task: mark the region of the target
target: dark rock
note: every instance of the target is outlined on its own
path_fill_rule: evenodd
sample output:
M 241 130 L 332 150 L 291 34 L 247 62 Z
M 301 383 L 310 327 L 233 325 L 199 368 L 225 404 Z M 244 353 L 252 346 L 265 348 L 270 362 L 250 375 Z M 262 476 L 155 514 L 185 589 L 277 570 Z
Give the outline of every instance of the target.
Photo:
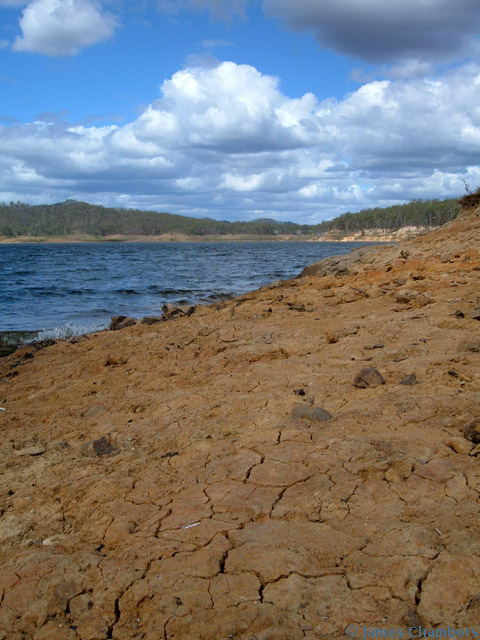
M 365 349 L 367 350 L 371 350 L 384 348 L 384 344 L 382 343 L 375 343 L 374 345 L 366 346 Z
M 115 454 L 117 450 L 112 444 L 110 440 L 103 435 L 102 437 L 96 440 L 85 443 L 82 447 L 82 451 L 83 455 L 89 456 L 93 456 L 102 457 L 111 455 Z
M 480 320 L 480 308 L 476 308 L 471 314 L 470 312 L 470 318 L 474 319 L 475 320 Z
M 45 339 L 43 340 L 35 341 L 28 344 L 33 348 L 34 351 L 38 351 L 56 344 L 56 341 L 52 339 Z
M 410 386 L 418 384 L 419 382 L 416 376 L 417 375 L 413 373 L 413 374 L 406 375 L 400 382 L 401 385 Z
M 358 388 L 365 388 L 376 387 L 385 384 L 385 380 L 381 374 L 378 370 L 372 367 L 367 367 L 362 369 L 359 373 L 357 373 L 354 379 L 354 386 Z
M 464 429 L 464 437 L 468 440 L 476 444 L 480 443 L 480 417 L 477 417 L 466 425 Z
M 162 310 L 165 316 L 170 316 L 174 314 L 177 310 L 177 308 L 174 304 L 170 303 L 167 303 L 162 306 Z
M 446 373 L 451 376 L 457 378 L 459 377 L 459 373 L 454 370 L 450 370 Z
M 460 340 L 457 346 L 457 352 L 469 352 L 480 353 L 480 338 L 467 338 Z
M 454 316 L 458 318 L 464 318 L 465 316 L 465 314 L 460 310 L 456 310 Z
M 179 305 L 177 308 L 180 313 L 186 316 L 190 316 L 191 315 L 195 312 L 196 308 L 194 305 Z
M 294 390 L 294 393 L 299 396 L 305 396 L 306 394 L 304 389 L 302 388 Z
M 303 405 L 298 405 L 291 411 L 291 419 L 305 419 L 310 421 L 319 423 L 328 421 L 332 418 L 331 414 L 323 408 L 319 407 Z
M 136 319 L 130 317 L 124 316 L 112 316 L 109 328 L 113 331 L 124 329 L 124 328 L 135 325 L 137 323 Z
M 168 304 L 163 305 L 162 310 L 164 314 L 164 319 L 169 319 L 174 317 L 185 316 L 190 316 L 195 312 L 196 308 L 194 305 L 182 305 L 176 306 L 170 303 L 166 303 Z
M 4 345 L 0 347 L 0 358 L 5 357 L 11 354 L 16 351 L 17 347 L 16 345 Z
M 161 316 L 146 316 L 141 319 L 140 323 L 142 324 L 151 325 L 164 321 L 164 318 Z

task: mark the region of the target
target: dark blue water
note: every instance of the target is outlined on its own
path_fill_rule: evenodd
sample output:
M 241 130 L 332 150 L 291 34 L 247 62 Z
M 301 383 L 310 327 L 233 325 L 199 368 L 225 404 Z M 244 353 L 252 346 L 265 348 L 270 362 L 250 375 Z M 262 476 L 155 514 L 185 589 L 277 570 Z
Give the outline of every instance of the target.
M 295 277 L 307 265 L 324 257 L 348 252 L 359 243 L 254 242 L 228 243 L 171 243 L 34 244 L 16 245 L 0 245 L 0 331 L 37 331 L 54 330 L 53 337 L 82 333 L 105 327 L 112 315 L 130 315 L 136 317 L 147 315 L 160 315 L 163 303 L 184 301 L 205 303 L 246 292 L 280 279 Z

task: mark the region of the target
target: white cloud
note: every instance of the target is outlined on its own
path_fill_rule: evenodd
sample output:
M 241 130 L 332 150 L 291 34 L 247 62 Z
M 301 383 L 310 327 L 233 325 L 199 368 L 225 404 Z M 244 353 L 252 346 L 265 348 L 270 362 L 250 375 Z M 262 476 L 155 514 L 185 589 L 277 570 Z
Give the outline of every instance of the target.
M 16 38 L 12 48 L 17 51 L 25 51 L 44 54 L 55 57 L 76 55 L 82 48 L 107 39 L 112 36 L 118 24 L 114 16 L 102 10 L 100 4 L 92 0 L 32 0 L 24 10 L 20 22 L 23 35 Z
M 0 200 L 55 201 L 70 197 L 111 205 L 154 208 L 193 215 L 210 215 L 229 219 L 265 216 L 313 222 L 330 215 L 417 198 L 458 196 L 463 192 L 463 177 L 475 188 L 480 182 L 480 67 L 472 65 L 429 79 L 401 79 L 369 82 L 343 99 L 319 101 L 312 93 L 294 100 L 281 93 L 277 79 L 248 66 L 225 62 L 214 68 L 189 68 L 180 70 L 162 84 L 160 98 L 148 106 L 136 120 L 123 126 L 68 126 L 61 119 L 0 127 Z
M 282 18 L 291 29 L 313 31 L 321 44 L 342 53 L 372 62 L 381 63 L 416 59 L 438 61 L 462 57 L 471 51 L 480 26 L 480 3 L 476 0 L 406 0 L 399 2 L 381 0 L 294 0 L 263 0 L 263 8 L 268 15 Z

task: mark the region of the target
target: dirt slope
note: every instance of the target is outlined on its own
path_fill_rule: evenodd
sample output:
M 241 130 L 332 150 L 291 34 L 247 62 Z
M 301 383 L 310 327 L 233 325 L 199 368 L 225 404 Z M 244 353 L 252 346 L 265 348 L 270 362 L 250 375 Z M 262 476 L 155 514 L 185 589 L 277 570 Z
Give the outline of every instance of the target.
M 480 459 L 475 443 L 464 438 L 464 426 L 480 416 L 480 254 L 480 209 L 469 210 L 437 232 L 351 260 L 337 271 L 346 275 L 324 275 L 322 265 L 311 268 L 312 275 L 261 290 L 218 306 L 200 307 L 194 315 L 159 324 L 97 334 L 73 344 L 65 342 L 37 351 L 28 348 L 0 361 L 0 465 L 0 638 L 6 640 L 128 640 L 344 638 L 348 624 L 407 630 L 411 627 L 476 627 L 480 618 Z M 480 435 L 473 424 L 467 435 L 474 441 Z

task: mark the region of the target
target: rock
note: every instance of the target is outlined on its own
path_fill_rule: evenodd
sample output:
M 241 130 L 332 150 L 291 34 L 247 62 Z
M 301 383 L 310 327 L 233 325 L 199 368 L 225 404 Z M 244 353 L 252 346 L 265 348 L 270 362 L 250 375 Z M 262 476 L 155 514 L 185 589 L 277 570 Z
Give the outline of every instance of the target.
M 330 332 L 328 332 L 324 335 L 326 335 L 326 340 L 328 344 L 334 344 L 338 342 L 338 338 L 337 334 Z
M 335 333 L 327 332 L 326 335 L 326 339 L 328 344 L 336 343 L 341 339 L 348 336 L 357 334 L 360 327 L 359 325 L 350 325 L 352 326 L 345 327 L 341 330 Z
M 407 375 L 400 381 L 400 385 L 411 386 L 419 383 L 415 373 Z
M 35 341 L 28 344 L 33 348 L 34 351 L 38 351 L 56 344 L 56 341 L 52 339 L 45 339 L 43 340 Z
M 385 381 L 383 377 L 377 369 L 372 367 L 367 367 L 362 369 L 359 373 L 357 373 L 354 379 L 354 386 L 358 388 L 365 388 L 376 387 L 385 384 Z
M 117 450 L 112 444 L 110 440 L 107 437 L 103 436 L 101 438 L 88 442 L 83 445 L 81 450 L 83 455 L 88 456 L 93 456 L 102 457 L 111 455 L 115 454 Z
M 403 304 L 407 304 L 413 301 L 417 298 L 418 294 L 416 291 L 404 290 L 403 291 L 399 291 L 395 296 L 395 301 L 398 303 Z
M 14 455 L 19 457 L 26 456 L 37 456 L 41 455 L 46 452 L 46 447 L 41 444 L 34 444 L 18 450 L 14 450 Z
M 180 313 L 186 316 L 190 316 L 191 315 L 195 312 L 196 308 L 196 306 L 192 305 L 179 305 L 177 308 Z
M 404 290 L 399 292 L 395 296 L 395 301 L 400 304 L 413 304 L 418 307 L 423 307 L 434 302 L 433 298 L 429 295 L 415 291 Z
M 310 421 L 319 423 L 326 422 L 332 418 L 332 416 L 329 412 L 324 409 L 320 407 L 303 405 L 298 405 L 291 411 L 291 419 L 305 419 Z
M 460 310 L 456 310 L 454 316 L 457 318 L 464 318 L 465 316 L 465 314 Z
M 367 346 L 364 348 L 367 350 L 381 349 L 384 348 L 384 344 L 382 343 L 375 343 L 375 344 Z
M 466 442 L 464 438 L 458 437 L 451 437 L 445 444 L 456 452 L 460 454 L 465 454 L 465 455 L 469 454 L 472 449 L 472 444 Z
M 164 319 L 169 319 L 178 316 L 190 316 L 195 312 L 196 308 L 194 305 L 182 305 L 176 306 L 171 303 L 166 303 L 162 308 L 164 315 Z
M 161 316 L 146 316 L 141 319 L 140 324 L 152 325 L 161 322 L 165 319 Z
M 324 277 L 330 275 L 341 276 L 345 276 L 349 274 L 351 269 L 366 261 L 369 256 L 378 251 L 378 246 L 373 245 L 353 250 L 349 254 L 341 256 L 333 256 L 317 262 L 306 267 L 298 277 L 298 278 L 309 276 Z
M 466 425 L 464 428 L 464 437 L 468 440 L 476 444 L 480 443 L 480 417 L 477 417 Z
M 480 353 L 480 338 L 465 338 L 460 340 L 457 346 L 457 352 L 469 352 Z
M 130 317 L 119 315 L 121 316 L 112 316 L 109 328 L 110 330 L 114 331 L 123 329 L 127 327 L 135 325 L 137 323 L 136 319 Z
M 299 396 L 305 396 L 306 394 L 304 389 L 302 388 L 294 390 L 294 393 Z
M 473 311 L 473 312 L 470 313 L 470 318 L 476 320 L 480 320 L 480 308 L 478 308 Z
M 17 348 L 17 345 L 3 345 L 1 346 L 0 347 L 0 358 L 5 357 L 15 352 Z

